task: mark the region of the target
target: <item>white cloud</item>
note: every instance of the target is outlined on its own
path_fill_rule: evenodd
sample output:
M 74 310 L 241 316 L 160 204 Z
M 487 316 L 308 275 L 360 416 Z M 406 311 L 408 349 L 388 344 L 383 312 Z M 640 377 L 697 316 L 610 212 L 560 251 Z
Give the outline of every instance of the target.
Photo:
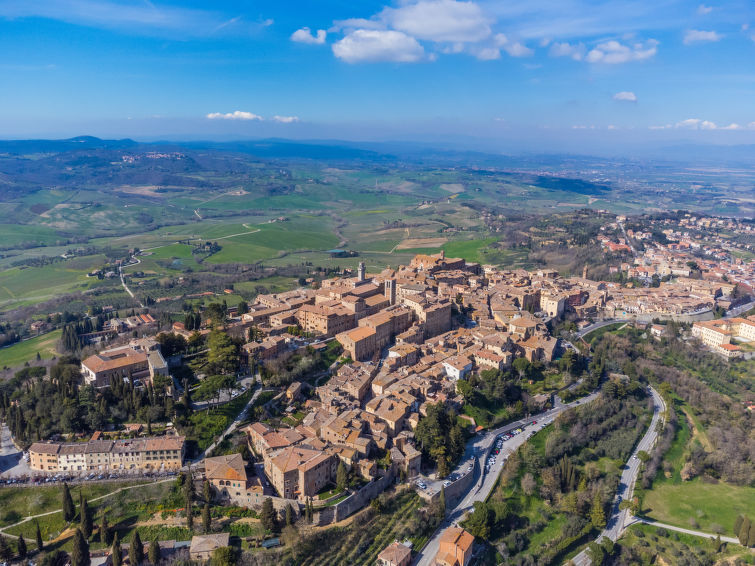
M 43 18 L 61 21 L 73 24 L 97 28 L 121 30 L 142 35 L 173 37 L 207 37 L 222 30 L 224 34 L 247 33 L 266 26 L 265 22 L 250 23 L 239 16 L 230 18 L 225 14 L 219 11 L 183 7 L 181 2 L 171 6 L 158 5 L 148 0 L 140 2 L 128 2 L 121 0 L 42 0 L 38 1 L 18 0 L 3 0 L 0 4 L 0 18 Z
M 334 21 L 333 26 L 327 31 L 332 32 L 337 32 L 345 30 L 366 29 L 385 29 L 385 24 L 379 20 L 360 18 L 350 18 L 343 20 L 338 20 Z
M 693 30 L 687 30 L 684 35 L 683 44 L 688 45 L 700 42 L 718 42 L 723 36 L 715 31 Z
M 638 61 L 651 58 L 656 54 L 658 42 L 652 39 L 642 42 L 638 42 L 628 45 L 623 44 L 616 40 L 612 40 L 600 43 L 594 48 L 588 52 L 585 59 L 589 62 L 594 63 L 619 64 L 634 61 Z
M 713 7 L 707 6 L 703 4 L 700 4 L 697 9 L 697 13 L 701 15 L 706 15 L 710 13 L 713 9 Z
M 533 55 L 534 51 L 517 41 L 511 41 L 504 33 L 499 33 L 494 36 L 494 43 L 508 53 L 511 57 L 528 57 Z
M 620 101 L 633 102 L 637 102 L 638 99 L 635 93 L 630 91 L 621 91 L 613 95 L 613 100 Z
M 231 113 L 224 113 L 216 112 L 207 114 L 205 118 L 209 119 L 237 120 L 262 120 L 264 119 L 260 116 L 250 112 L 236 110 Z
M 736 123 L 732 123 L 726 126 L 718 126 L 715 122 L 696 118 L 690 118 L 674 123 L 676 124 L 668 124 L 664 126 L 650 126 L 650 130 L 669 129 L 707 130 L 740 130 L 744 128 Z M 749 128 L 755 127 L 755 121 L 747 126 Z
M 397 8 L 385 8 L 380 15 L 381 19 L 395 29 L 406 33 L 419 39 L 441 42 L 479 42 L 491 36 L 490 22 L 478 5 L 473 2 L 464 2 L 453 0 L 421 0 L 413 4 L 406 4 Z
M 299 122 L 299 118 L 296 116 L 280 116 L 276 115 L 272 117 L 272 120 L 276 122 L 281 123 L 287 124 Z
M 387 61 L 408 63 L 409 62 L 418 62 L 424 58 L 424 49 L 415 39 L 399 31 L 387 30 L 375 30 L 357 29 L 332 45 L 334 55 L 348 63 Z
M 558 42 L 552 45 L 549 52 L 550 56 L 555 57 L 569 57 L 577 61 L 583 60 L 586 50 L 584 44 L 580 43 L 571 45 L 567 42 L 558 43 Z
M 474 55 L 480 60 L 494 60 L 499 59 L 501 55 L 500 50 L 496 47 L 488 47 L 477 50 Z
M 291 41 L 309 44 L 324 44 L 326 40 L 327 32 L 321 29 L 317 30 L 316 34 L 311 31 L 309 27 L 304 27 L 297 30 L 290 36 Z

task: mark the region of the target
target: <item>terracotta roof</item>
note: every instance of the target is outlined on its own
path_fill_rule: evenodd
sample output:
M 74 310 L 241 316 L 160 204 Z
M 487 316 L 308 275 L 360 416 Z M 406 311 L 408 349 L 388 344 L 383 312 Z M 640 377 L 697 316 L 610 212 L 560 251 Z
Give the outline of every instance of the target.
M 246 481 L 247 477 L 244 461 L 240 453 L 204 459 L 205 471 L 205 475 L 207 479 Z
M 394 541 L 378 555 L 378 559 L 393 564 L 402 564 L 407 558 L 411 556 L 411 549 L 408 547 L 398 542 Z
M 192 537 L 190 548 L 190 553 L 205 552 L 211 552 L 218 548 L 229 546 L 230 533 L 215 533 L 217 534 L 201 535 Z
M 94 373 L 111 370 L 147 362 L 147 353 L 133 350 L 129 347 L 124 347 L 99 353 L 89 357 L 82 362 L 82 365 Z
M 448 543 L 453 544 L 466 553 L 472 546 L 474 542 L 474 537 L 468 532 L 463 529 L 455 527 L 449 527 L 441 534 L 440 543 Z
M 35 442 L 29 447 L 29 452 L 33 453 L 42 454 L 57 454 L 60 448 L 60 444 L 54 443 Z

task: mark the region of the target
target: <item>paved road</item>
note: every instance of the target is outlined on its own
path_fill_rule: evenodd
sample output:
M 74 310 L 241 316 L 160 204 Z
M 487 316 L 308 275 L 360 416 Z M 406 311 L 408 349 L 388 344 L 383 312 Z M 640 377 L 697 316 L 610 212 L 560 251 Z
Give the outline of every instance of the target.
M 236 430 L 241 422 L 245 420 L 249 410 L 262 392 L 269 389 L 262 387 L 260 383 L 260 387 L 256 390 L 248 402 L 227 429 L 210 445 L 189 465 L 192 466 L 196 465 L 202 461 L 206 455 L 211 453 L 225 438 Z M 258 373 L 256 378 L 261 381 Z
M 611 514 L 608 519 L 606 527 L 595 541 L 599 542 L 605 537 L 615 542 L 624 532 L 631 514 L 628 509 L 620 510 L 620 504 L 623 499 L 631 499 L 633 494 L 634 486 L 640 470 L 641 462 L 637 457 L 637 453 L 642 450 L 649 452 L 655 444 L 658 434 L 657 427 L 666 408 L 663 399 L 654 389 L 650 388 L 654 405 L 652 419 L 647 431 L 636 447 L 625 466 L 612 506 Z M 592 563 L 584 550 L 571 560 L 577 566 L 587 566 Z
M 716 539 L 719 535 L 711 533 L 707 533 L 700 531 L 692 530 L 660 522 L 650 519 L 633 516 L 631 517 L 626 525 L 628 527 L 636 523 L 642 523 L 669 530 L 700 537 Z M 721 541 L 736 544 L 740 544 L 737 538 L 728 536 L 720 535 Z
M 505 460 L 535 432 L 551 422 L 565 409 L 594 400 L 598 394 L 594 394 L 566 405 L 557 400 L 555 407 L 543 413 L 512 423 L 473 437 L 467 444 L 460 468 L 456 473 L 462 473 L 472 459 L 477 460 L 474 469 L 475 479 L 467 492 L 454 507 L 447 509 L 445 520 L 415 559 L 415 566 L 430 566 L 439 548 L 439 541 L 442 530 L 460 521 L 473 506 L 475 501 L 484 501 L 492 491 Z M 498 436 L 521 427 L 523 432 L 504 442 L 495 464 L 489 471 L 484 470 L 487 458 Z M 439 480 L 427 486 L 431 489 L 439 489 Z M 532 425 L 533 420 L 538 424 Z
M 583 329 L 577 332 L 576 335 L 577 339 L 581 338 L 587 334 L 597 329 L 607 326 L 623 322 L 630 322 L 630 319 L 607 319 L 592 324 L 583 328 Z
M 136 298 L 134 294 L 130 289 L 125 282 L 123 271 L 123 266 L 119 266 L 119 274 L 121 283 L 124 289 L 131 298 L 137 301 L 140 307 L 144 309 L 144 305 Z M 141 263 L 139 259 L 136 257 L 134 262 L 125 266 L 127 267 Z

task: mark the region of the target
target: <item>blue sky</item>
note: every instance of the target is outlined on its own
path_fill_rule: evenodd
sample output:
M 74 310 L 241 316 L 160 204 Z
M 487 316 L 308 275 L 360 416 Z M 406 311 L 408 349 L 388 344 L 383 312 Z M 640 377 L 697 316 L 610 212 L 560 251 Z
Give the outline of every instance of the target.
M 539 0 L 458 2 L 454 0 L 218 2 L 143 0 L 0 0 L 0 137 L 92 135 L 145 139 L 290 137 L 366 140 L 457 140 L 500 148 L 549 149 L 584 144 L 621 146 L 676 141 L 727 143 L 755 143 L 755 4 L 750 0 L 697 2 L 676 0 L 648 1 Z

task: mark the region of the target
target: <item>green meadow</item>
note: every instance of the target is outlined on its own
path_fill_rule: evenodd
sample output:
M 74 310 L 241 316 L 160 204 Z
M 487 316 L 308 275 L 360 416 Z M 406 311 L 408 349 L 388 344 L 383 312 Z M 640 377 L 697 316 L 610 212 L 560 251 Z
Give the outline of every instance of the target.
M 63 331 L 59 329 L 43 335 L 14 344 L 0 350 L 0 367 L 15 367 L 31 361 L 35 360 L 38 352 L 42 359 L 49 359 L 58 354 L 56 347 Z

